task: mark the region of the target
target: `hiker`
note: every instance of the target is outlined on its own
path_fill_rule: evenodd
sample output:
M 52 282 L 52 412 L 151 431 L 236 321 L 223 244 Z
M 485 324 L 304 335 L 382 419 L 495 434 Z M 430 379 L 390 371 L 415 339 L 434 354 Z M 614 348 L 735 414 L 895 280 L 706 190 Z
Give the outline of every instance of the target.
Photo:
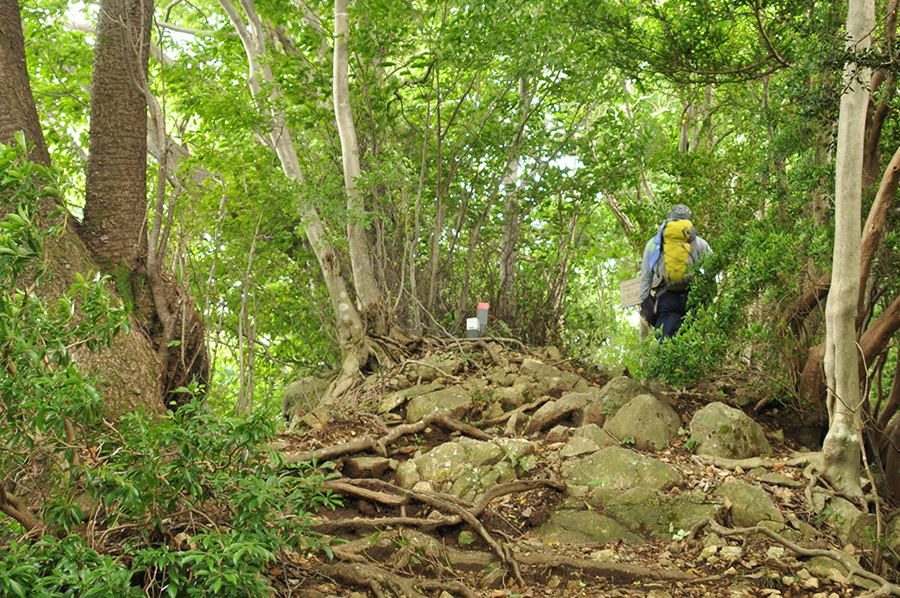
M 696 234 L 689 208 L 682 204 L 675 204 L 656 235 L 647 242 L 642 259 L 640 289 L 641 315 L 649 325 L 661 331 L 662 338 L 674 336 L 680 328 L 687 311 L 688 289 L 691 277 L 690 267 L 703 255 L 711 251 L 707 242 Z

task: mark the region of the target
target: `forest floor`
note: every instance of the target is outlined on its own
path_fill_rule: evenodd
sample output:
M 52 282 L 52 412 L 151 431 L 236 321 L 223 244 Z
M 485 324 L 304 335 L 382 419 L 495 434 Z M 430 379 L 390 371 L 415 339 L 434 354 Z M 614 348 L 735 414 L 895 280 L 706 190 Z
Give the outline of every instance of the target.
M 815 536 L 793 546 L 774 537 L 732 529 L 727 516 L 665 541 L 634 545 L 621 542 L 603 545 L 570 544 L 544 541 L 535 533 L 566 498 L 564 488 L 540 482 L 554 479 L 556 468 L 549 455 L 560 447 L 539 436 L 529 438 L 539 445 L 537 467 L 530 471 L 520 487 L 475 505 L 443 496 L 426 497 L 398 488 L 389 469 L 380 480 L 349 489 L 335 484 L 332 490 L 343 497 L 341 508 L 318 513 L 315 529 L 334 539 L 335 556 L 329 559 L 321 552 L 278 566 L 271 572 L 278 596 L 310 598 L 361 597 L 521 598 L 626 597 L 744 597 L 833 598 L 864 595 L 878 587 L 862 588 L 840 566 L 816 570 L 796 549 L 840 552 L 857 558 L 865 570 L 874 570 L 872 552 L 842 543 L 832 529 L 808 505 L 803 476 L 786 464 L 799 448 L 790 429 L 803 416 L 773 408 L 755 417 L 772 441 L 776 471 L 803 481 L 794 488 L 766 486 L 778 508 L 817 529 Z M 470 416 L 456 429 L 437 423 L 400 434 L 372 411 L 372 391 L 333 410 L 328 425 L 281 435 L 286 455 L 334 455 L 333 462 L 354 455 L 382 455 L 401 461 L 456 437 L 479 431 L 479 418 Z M 684 437 L 676 437 L 667 448 L 653 456 L 678 468 L 688 489 L 707 489 L 727 479 L 762 485 L 740 468 L 724 469 L 699 460 L 685 445 Z M 737 372 L 684 389 L 668 389 L 685 427 L 696 410 L 726 394 L 749 392 L 747 377 Z M 578 370 L 593 385 L 602 386 L 609 376 Z M 897 571 L 883 564 L 875 571 L 896 584 Z M 506 566 L 493 575 L 485 574 L 502 556 Z M 719 532 L 718 546 L 709 541 L 714 526 Z M 368 439 L 386 439 L 379 452 Z

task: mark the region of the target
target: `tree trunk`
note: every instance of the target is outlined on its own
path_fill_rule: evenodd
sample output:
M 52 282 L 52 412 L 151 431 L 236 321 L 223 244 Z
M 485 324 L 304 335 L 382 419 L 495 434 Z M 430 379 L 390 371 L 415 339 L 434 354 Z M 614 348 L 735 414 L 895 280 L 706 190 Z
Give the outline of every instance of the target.
M 96 374 L 100 380 L 99 388 L 104 398 L 105 411 L 112 417 L 141 410 L 157 413 L 163 412 L 156 356 L 148 340 L 132 322 L 130 334 L 121 333 L 114 338 L 111 346 L 99 354 L 82 347 L 75 350 L 74 360 L 84 371 Z M 0 90 L 0 141 L 8 142 L 15 131 L 24 130 L 28 141 L 35 144 L 36 148 L 32 153 L 33 158 L 42 163 L 49 164 L 50 160 L 38 121 L 27 73 L 21 25 L 16 0 L 0 0 L 0 75 L 4 76 Z M 97 265 L 79 237 L 67 226 L 59 240 L 48 249 L 48 259 L 54 278 L 39 290 L 47 301 L 54 301 L 74 282 L 76 272 L 85 275 L 97 270 Z
M 17 131 L 23 131 L 27 143 L 34 146 L 30 153 L 30 159 L 46 166 L 50 165 L 50 159 L 31 91 L 24 50 L 24 39 L 17 0 L 0 0 L 0 82 L 0 141 L 10 142 Z
M 361 309 L 369 326 L 379 335 L 387 332 L 388 320 L 387 307 L 375 277 L 372 257 L 365 231 L 365 205 L 357 186 L 357 180 L 361 174 L 358 142 L 350 103 L 349 82 L 349 27 L 348 0 L 335 0 L 335 34 L 333 68 L 333 99 L 335 116 L 341 144 L 344 182 L 347 195 L 348 221 L 347 229 L 354 286 Z
M 497 316 L 506 319 L 508 324 L 513 324 L 516 317 L 515 286 L 515 277 L 517 258 L 517 249 L 524 217 L 521 212 L 518 182 L 519 174 L 519 155 L 525 127 L 528 120 L 531 103 L 531 92 L 528 78 L 524 77 L 519 80 L 518 92 L 519 106 L 519 124 L 515 138 L 510 147 L 502 184 L 505 196 L 504 211 L 504 224 L 500 248 L 499 271 L 500 275 Z
M 829 430 L 823 446 L 824 473 L 836 489 L 850 496 L 863 496 L 859 479 L 861 448 L 861 424 L 859 374 L 856 340 L 856 319 L 860 280 L 860 222 L 863 156 L 866 113 L 869 96 L 867 85 L 870 75 L 869 70 L 854 63 L 846 63 L 844 71 L 844 91 L 841 100 L 836 158 L 836 176 L 835 199 L 836 205 L 832 284 L 826 309 L 826 343 L 825 368 L 828 391 Z M 847 19 L 848 49 L 862 52 L 870 46 L 874 19 L 874 0 L 850 0 Z
M 147 103 L 143 86 L 147 76 L 152 9 L 152 0 L 101 0 L 92 74 L 89 155 L 86 174 L 86 193 L 81 237 L 106 273 L 114 274 L 119 293 L 130 300 L 131 275 L 145 246 L 143 231 L 147 201 L 146 174 L 147 144 Z
M 369 352 L 365 327 L 350 297 L 341 270 L 339 259 L 327 238 L 322 220 L 314 206 L 302 207 L 301 218 L 307 238 L 317 258 L 336 318 L 336 322 L 343 362 L 343 370 L 340 382 L 331 392 L 337 397 L 349 388 L 350 383 L 359 376 L 361 367 L 365 365 Z M 241 4 L 249 21 L 249 29 L 230 0 L 218 0 L 236 29 L 247 54 L 249 66 L 249 82 L 252 95 L 257 100 L 260 111 L 271 118 L 268 137 L 276 151 L 286 176 L 291 179 L 303 183 L 303 175 L 284 111 L 278 107 L 280 92 L 266 61 L 266 41 L 265 30 L 256 14 L 252 0 L 242 0 Z M 268 86 L 269 96 L 264 97 L 263 83 Z

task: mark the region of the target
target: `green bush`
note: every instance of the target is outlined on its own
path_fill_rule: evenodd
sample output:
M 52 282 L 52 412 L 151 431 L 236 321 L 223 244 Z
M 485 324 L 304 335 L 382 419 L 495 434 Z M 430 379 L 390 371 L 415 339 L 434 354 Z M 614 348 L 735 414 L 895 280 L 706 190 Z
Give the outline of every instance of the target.
M 247 418 L 219 418 L 197 398 L 174 413 L 152 419 L 140 413 L 128 415 L 114 426 L 102 418 L 102 398 L 70 357 L 75 346 L 102 351 L 127 323 L 127 308 L 110 292 L 104 277 L 75 275 L 76 283 L 59 298 L 49 302 L 39 291 L 51 274 L 44 266 L 44 246 L 63 229 L 42 223 L 41 206 L 57 197 L 53 171 L 27 161 L 21 136 L 16 147 L 0 146 L 0 330 L 0 365 L 9 375 L 0 376 L 0 467 L 3 489 L 37 508 L 39 527 L 26 537 L 44 536 L 34 541 L 16 540 L 23 528 L 11 518 L 0 514 L 0 596 L 120 598 L 134 596 L 189 597 L 193 596 L 258 597 L 271 595 L 268 567 L 283 556 L 327 548 L 309 528 L 310 511 L 337 504 L 337 499 L 321 489 L 326 474 L 308 464 L 288 465 L 265 448 L 274 437 L 274 417 L 261 412 Z M 53 214 L 49 222 L 65 222 L 61 214 Z

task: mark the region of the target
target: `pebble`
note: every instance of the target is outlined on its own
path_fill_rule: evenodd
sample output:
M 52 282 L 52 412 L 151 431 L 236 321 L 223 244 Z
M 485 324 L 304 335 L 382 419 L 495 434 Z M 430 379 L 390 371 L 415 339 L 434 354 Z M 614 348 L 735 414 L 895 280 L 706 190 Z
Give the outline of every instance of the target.
M 786 551 L 784 547 L 778 546 L 771 546 L 766 552 L 766 560 L 778 561 L 782 560 L 784 556 Z

